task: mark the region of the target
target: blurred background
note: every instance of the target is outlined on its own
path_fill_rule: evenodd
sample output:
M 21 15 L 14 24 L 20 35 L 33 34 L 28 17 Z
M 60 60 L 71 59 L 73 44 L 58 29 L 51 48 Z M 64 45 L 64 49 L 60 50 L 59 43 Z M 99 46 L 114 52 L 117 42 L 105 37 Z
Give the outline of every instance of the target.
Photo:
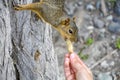
M 75 53 L 79 55 L 79 56 L 92 71 L 94 76 L 94 80 L 120 80 L 120 0 L 66 0 L 65 5 L 65 10 L 68 15 L 72 17 L 76 17 L 76 23 L 79 30 L 78 35 L 78 42 L 76 43 L 74 43 L 74 49 Z M 64 59 L 64 55 L 68 52 L 66 46 L 65 42 L 59 35 L 59 33 L 54 30 L 53 31 L 53 39 L 55 51 L 56 55 L 57 53 L 59 64 L 60 76 L 61 80 L 65 80 L 63 67 Z

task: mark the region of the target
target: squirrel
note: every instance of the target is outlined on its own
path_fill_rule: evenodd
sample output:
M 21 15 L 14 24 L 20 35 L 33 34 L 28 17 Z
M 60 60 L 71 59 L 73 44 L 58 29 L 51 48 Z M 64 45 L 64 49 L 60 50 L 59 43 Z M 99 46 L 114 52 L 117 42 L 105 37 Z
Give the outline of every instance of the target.
M 64 39 L 65 41 L 69 41 L 66 43 L 70 43 L 68 45 L 70 44 L 72 46 L 71 42 L 72 43 L 73 42 L 77 42 L 78 29 L 75 22 L 75 18 L 72 18 L 72 19 L 68 17 L 64 10 L 64 6 L 65 0 L 40 0 L 40 2 L 33 3 L 22 5 L 14 5 L 14 9 L 19 11 L 20 10 L 30 10 L 35 13 L 37 14 L 37 15 L 43 22 L 48 23 L 51 25 L 52 25 L 52 27 L 58 31 Z

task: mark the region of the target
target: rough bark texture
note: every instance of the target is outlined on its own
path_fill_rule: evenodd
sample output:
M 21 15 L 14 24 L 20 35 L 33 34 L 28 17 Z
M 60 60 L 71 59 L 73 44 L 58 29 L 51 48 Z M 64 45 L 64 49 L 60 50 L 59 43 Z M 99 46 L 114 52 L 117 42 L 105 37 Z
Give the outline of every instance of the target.
M 12 4 L 13 0 L 4 0 L 0 0 L 0 80 L 57 80 L 59 79 L 59 75 L 57 57 L 55 53 L 54 55 L 54 50 L 52 40 L 52 30 L 50 26 L 50 25 L 42 23 L 41 22 L 40 20 L 37 20 L 32 16 L 30 11 L 18 11 L 13 10 L 13 6 Z M 16 3 L 23 4 L 32 3 L 32 0 L 14 0 Z

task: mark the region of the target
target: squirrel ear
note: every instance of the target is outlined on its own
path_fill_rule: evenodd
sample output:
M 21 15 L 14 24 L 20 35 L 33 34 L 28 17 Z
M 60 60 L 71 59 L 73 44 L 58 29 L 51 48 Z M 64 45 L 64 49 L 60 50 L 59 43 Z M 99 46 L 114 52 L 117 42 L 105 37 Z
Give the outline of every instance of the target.
M 70 19 L 68 17 L 67 19 L 62 21 L 61 23 L 64 25 L 68 26 L 70 22 Z

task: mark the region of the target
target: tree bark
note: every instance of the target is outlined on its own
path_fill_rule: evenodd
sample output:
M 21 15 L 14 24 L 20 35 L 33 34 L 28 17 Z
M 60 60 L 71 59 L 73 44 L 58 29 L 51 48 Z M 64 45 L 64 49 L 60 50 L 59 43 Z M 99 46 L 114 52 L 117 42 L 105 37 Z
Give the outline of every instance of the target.
M 42 23 L 40 20 L 36 20 L 34 16 L 31 13 L 31 11 L 15 11 L 13 8 L 13 3 L 12 5 L 13 0 L 4 0 L 0 0 L 0 80 L 59 80 L 59 74 L 58 65 L 57 56 L 54 52 L 54 49 L 52 39 L 52 30 L 49 24 Z M 17 3 L 21 4 L 25 4 L 32 3 L 32 0 L 14 0 Z

